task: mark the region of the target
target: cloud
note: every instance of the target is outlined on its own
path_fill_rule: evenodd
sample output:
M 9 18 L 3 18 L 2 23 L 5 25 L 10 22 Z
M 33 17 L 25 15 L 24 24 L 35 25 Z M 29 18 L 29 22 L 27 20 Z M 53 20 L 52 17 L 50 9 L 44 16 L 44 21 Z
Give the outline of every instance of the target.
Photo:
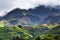
M 6 13 L 3 12 L 7 12 L 15 8 L 19 7 L 20 9 L 24 9 L 28 10 L 28 9 L 37 7 L 41 5 L 50 6 L 52 7 L 57 6 L 59 5 L 60 7 L 60 0 L 0 0 L 0 16 L 2 16 L 6 14 Z M 2 12 L 1 13 L 1 11 L 2 11 Z
M 17 7 L 21 8 L 22 9 L 28 9 L 38 7 L 40 5 L 51 6 L 51 7 L 55 6 L 60 5 L 60 0 L 17 0 L 15 3 Z

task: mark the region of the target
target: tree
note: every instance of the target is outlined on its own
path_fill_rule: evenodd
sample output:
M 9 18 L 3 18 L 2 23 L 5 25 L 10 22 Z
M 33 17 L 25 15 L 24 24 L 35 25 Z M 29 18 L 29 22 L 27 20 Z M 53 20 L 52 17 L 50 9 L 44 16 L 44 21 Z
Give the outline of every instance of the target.
M 16 40 L 20 40 L 20 39 L 17 35 Z
M 16 38 L 14 36 L 12 40 L 16 40 Z
M 17 26 L 20 28 L 22 28 L 22 26 L 20 25 Z
M 36 39 L 34 40 L 41 40 L 40 37 L 36 37 Z

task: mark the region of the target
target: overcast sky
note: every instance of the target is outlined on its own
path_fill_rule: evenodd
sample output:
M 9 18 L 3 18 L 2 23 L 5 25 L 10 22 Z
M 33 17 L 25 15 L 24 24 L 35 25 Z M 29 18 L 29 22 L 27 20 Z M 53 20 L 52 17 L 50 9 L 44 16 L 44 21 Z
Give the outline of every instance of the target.
M 60 0 L 0 0 L 0 16 L 3 16 L 7 14 L 4 12 L 8 12 L 15 8 L 19 7 L 20 9 L 24 9 L 28 10 L 28 9 L 32 8 L 32 9 L 41 5 L 49 6 L 54 7 L 59 5 L 60 7 Z

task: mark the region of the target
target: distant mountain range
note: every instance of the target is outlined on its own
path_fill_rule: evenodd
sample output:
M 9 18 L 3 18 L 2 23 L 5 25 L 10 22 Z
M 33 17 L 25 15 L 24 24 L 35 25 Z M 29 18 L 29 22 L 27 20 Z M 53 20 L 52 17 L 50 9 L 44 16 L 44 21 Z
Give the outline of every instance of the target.
M 6 16 L 2 17 L 0 17 L 0 20 L 9 20 L 13 18 L 17 19 L 18 22 L 18 19 L 20 23 L 21 22 L 27 25 L 28 24 L 29 25 L 30 23 L 30 25 L 34 24 L 32 25 L 36 24 L 40 24 L 43 23 L 41 24 L 45 23 L 58 22 L 56 23 L 60 22 L 60 10 L 58 9 L 52 8 L 50 7 L 40 6 L 34 9 L 25 10 L 18 8 L 11 10 Z

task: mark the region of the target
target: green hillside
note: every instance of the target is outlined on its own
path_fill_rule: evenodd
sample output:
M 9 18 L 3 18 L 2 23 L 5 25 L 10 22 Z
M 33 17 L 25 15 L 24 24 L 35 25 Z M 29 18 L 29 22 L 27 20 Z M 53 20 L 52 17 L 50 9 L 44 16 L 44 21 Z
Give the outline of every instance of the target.
M 0 25 L 0 40 L 60 40 L 60 25 L 57 26 L 52 28 L 43 27 L 37 26 L 39 27 L 34 27 L 34 26 L 31 28 L 24 28 L 21 26 L 17 26 L 9 27 L 11 26 L 7 27 L 5 26 L 4 23 L 0 22 L 0 24 L 1 24 L 3 25 Z
M 41 39 L 42 40 L 60 40 L 60 25 L 56 27 L 51 29 L 52 30 L 48 30 L 46 33 L 39 36 Z

